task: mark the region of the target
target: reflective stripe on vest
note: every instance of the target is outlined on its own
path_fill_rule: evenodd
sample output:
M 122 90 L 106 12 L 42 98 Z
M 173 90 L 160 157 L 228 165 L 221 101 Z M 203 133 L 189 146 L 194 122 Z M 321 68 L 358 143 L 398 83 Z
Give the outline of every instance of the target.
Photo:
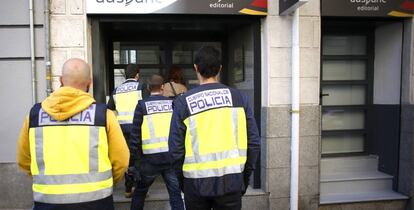
M 168 139 L 170 124 L 172 113 L 170 112 L 166 112 L 162 113 L 158 113 L 149 115 L 144 115 L 142 126 L 142 146 L 143 154 L 153 154 L 157 153 L 168 152 Z
M 33 178 L 33 186 L 34 200 L 38 202 L 62 204 L 86 202 L 106 198 L 112 194 L 113 181 L 112 178 L 112 167 L 108 155 L 108 148 L 106 130 L 104 126 L 91 125 L 81 121 L 83 116 L 89 116 L 85 111 L 77 115 L 79 118 L 74 117 L 70 120 L 62 122 L 52 121 L 46 123 L 41 127 L 31 127 L 29 130 L 29 137 L 31 157 L 31 171 Z M 41 110 L 39 115 L 43 115 L 43 119 L 46 119 L 43 111 Z M 90 113 L 95 113 L 94 110 L 88 109 Z M 40 118 L 39 125 L 41 125 L 42 118 Z
M 142 99 L 142 94 L 141 90 L 135 90 L 133 91 L 114 94 L 114 100 L 116 108 L 118 122 L 121 124 L 132 124 L 134 112 L 138 101 Z
M 247 132 L 244 108 L 230 107 L 225 108 L 213 109 L 191 116 L 184 121 L 187 127 L 187 131 L 185 141 L 186 152 L 183 167 L 183 173 L 185 178 L 197 178 L 218 177 L 229 174 L 242 173 L 246 162 L 247 152 Z

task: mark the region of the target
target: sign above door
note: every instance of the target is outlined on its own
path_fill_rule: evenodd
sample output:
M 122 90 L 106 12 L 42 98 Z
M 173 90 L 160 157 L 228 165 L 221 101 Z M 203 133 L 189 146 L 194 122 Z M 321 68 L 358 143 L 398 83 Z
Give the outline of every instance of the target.
M 263 16 L 267 15 L 267 0 L 86 0 L 86 10 L 87 14 L 215 14 L 222 15 L 220 14 L 231 15 L 256 15 Z
M 307 0 L 279 0 L 279 14 L 282 15 L 288 15 L 290 14 L 302 5 L 307 2 L 309 1 Z
M 413 17 L 414 7 L 414 0 L 322 0 L 321 4 L 322 8 L 321 12 L 322 16 L 361 17 Z

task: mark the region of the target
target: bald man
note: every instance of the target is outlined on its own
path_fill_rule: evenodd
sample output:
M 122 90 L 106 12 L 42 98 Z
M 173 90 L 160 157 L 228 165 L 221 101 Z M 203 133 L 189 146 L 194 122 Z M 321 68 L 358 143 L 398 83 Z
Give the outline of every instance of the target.
M 120 180 L 128 165 L 129 159 L 129 152 L 120 127 L 114 114 L 111 110 L 107 110 L 105 104 L 99 104 L 87 93 L 91 84 L 90 69 L 88 64 L 80 59 L 70 59 L 64 63 L 60 79 L 61 87 L 42 102 L 34 105 L 25 121 L 19 137 L 17 159 L 19 167 L 27 174 L 32 177 L 33 182 L 34 210 L 41 210 L 74 210 L 80 210 L 84 209 L 93 210 L 114 210 L 112 194 L 113 185 Z

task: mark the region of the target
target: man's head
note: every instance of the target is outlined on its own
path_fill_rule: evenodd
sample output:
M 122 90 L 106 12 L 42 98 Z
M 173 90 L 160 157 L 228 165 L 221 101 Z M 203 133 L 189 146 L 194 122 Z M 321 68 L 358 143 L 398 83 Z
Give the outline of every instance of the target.
M 217 76 L 221 70 L 222 65 L 221 64 L 221 55 L 219 51 L 215 47 L 209 46 L 205 46 L 198 50 L 195 56 L 194 65 L 195 68 L 198 73 L 205 79 Z
M 139 69 L 138 65 L 134 64 L 129 64 L 126 69 L 125 74 L 126 79 L 134 79 L 138 80 L 139 78 L 140 69 Z
M 164 81 L 163 77 L 159 75 L 155 74 L 153 75 L 152 75 L 148 82 L 148 88 L 150 92 L 161 92 L 163 91 Z
M 71 87 L 82 90 L 88 92 L 92 79 L 91 81 L 90 69 L 89 65 L 83 60 L 78 58 L 74 58 L 67 60 L 64 64 L 62 70 L 62 75 L 60 78 L 61 86 L 66 86 Z

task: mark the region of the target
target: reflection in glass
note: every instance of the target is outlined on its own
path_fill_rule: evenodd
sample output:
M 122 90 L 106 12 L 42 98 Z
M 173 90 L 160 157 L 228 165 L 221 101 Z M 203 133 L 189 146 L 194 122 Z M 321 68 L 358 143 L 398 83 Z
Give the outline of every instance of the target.
M 114 69 L 114 83 L 115 87 L 117 87 L 122 84 L 125 80 L 125 74 L 124 69 Z
M 361 105 L 365 104 L 366 100 L 366 87 L 362 85 L 325 85 L 323 86 L 322 87 L 322 94 L 325 95 L 322 99 L 322 105 Z
M 160 64 L 160 59 L 158 50 L 137 50 L 137 60 L 138 64 Z
M 365 55 L 366 53 L 366 36 L 343 36 L 331 35 L 327 35 L 323 37 L 323 55 Z
M 174 61 L 174 57 L 173 60 L 173 64 L 187 64 L 192 64 L 197 50 L 204 46 L 212 46 L 219 50 L 221 53 L 221 43 L 219 42 L 175 42 L 173 45 L 173 56 L 175 52 L 186 52 L 185 57 L 185 63 L 178 63 L 180 61 L 176 60 L 178 62 L 177 63 Z M 191 52 L 191 57 L 186 57 L 190 54 Z M 191 62 L 187 62 L 190 61 L 187 59 L 191 59 Z M 183 54 L 180 55 L 184 56 Z M 178 58 L 179 57 L 175 58 L 178 59 Z
M 172 56 L 173 54 L 173 63 L 176 64 L 191 64 L 193 63 L 192 59 L 193 55 L 192 56 L 192 51 L 173 51 Z
M 364 135 L 362 134 L 343 134 L 339 135 L 327 135 L 322 137 L 322 154 L 342 153 L 355 152 L 363 152 L 364 150 Z
M 113 54 L 114 64 L 120 64 L 120 42 L 114 42 L 113 47 Z
M 130 56 L 128 57 L 130 57 L 129 62 L 131 64 L 136 64 L 136 50 L 130 50 L 129 53 Z
M 323 111 L 322 116 L 322 130 L 336 130 L 345 129 L 343 130 L 350 129 L 364 129 L 365 127 L 365 111 L 363 110 L 352 110 L 337 109 L 333 110 L 327 110 Z
M 152 68 L 141 68 L 140 71 L 140 82 L 145 83 L 147 83 L 150 78 L 153 74 L 160 74 L 161 72 L 161 70 L 156 68 L 150 69 Z
M 123 64 L 128 64 L 129 58 L 128 60 L 129 56 L 129 51 L 127 50 L 121 50 L 120 63 Z
M 183 68 L 182 70 L 184 78 L 186 81 L 191 80 L 198 80 L 197 77 L 197 76 L 194 69 L 192 68 Z
M 366 65 L 365 61 L 359 60 L 324 60 L 322 64 L 323 70 L 322 75 L 322 79 L 326 81 L 333 80 L 365 80 L 366 78 Z

